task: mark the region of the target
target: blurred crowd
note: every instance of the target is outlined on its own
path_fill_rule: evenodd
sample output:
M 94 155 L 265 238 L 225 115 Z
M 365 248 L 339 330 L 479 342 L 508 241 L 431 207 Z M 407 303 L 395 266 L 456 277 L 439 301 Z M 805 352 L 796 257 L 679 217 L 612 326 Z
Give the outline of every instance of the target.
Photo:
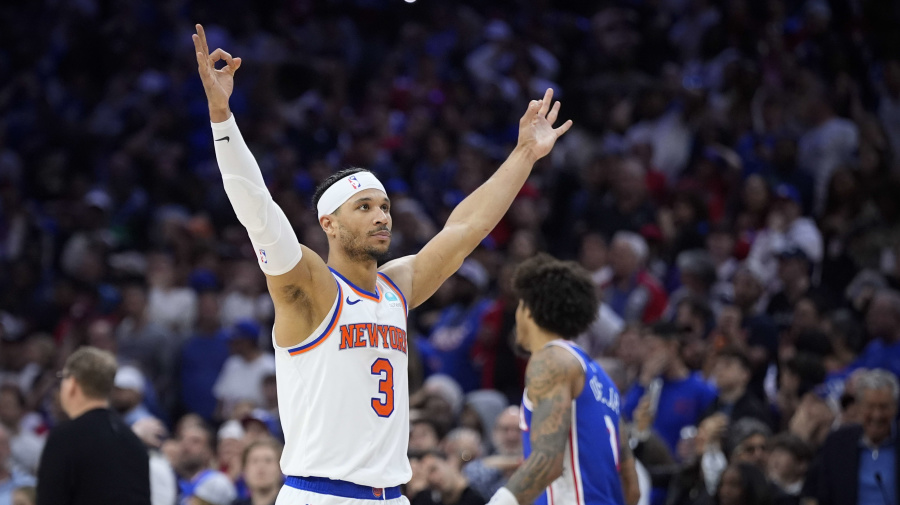
M 405 490 L 413 504 L 483 504 L 522 461 L 518 422 L 525 358 L 511 345 L 516 303 L 508 280 L 518 262 L 540 251 L 580 262 L 591 273 L 603 300 L 595 325 L 577 341 L 603 365 L 622 391 L 627 442 L 636 450 L 646 503 L 799 503 L 808 497 L 828 504 L 830 484 L 896 503 L 899 465 L 836 472 L 822 460 L 851 431 L 850 450 L 894 450 L 900 347 L 900 199 L 900 4 L 875 0 L 682 0 L 435 2 L 378 1 L 46 1 L 3 3 L 0 13 L 0 503 L 26 504 L 47 431 L 64 419 L 56 399 L 57 371 L 71 351 L 86 344 L 110 351 L 121 360 L 112 402 L 153 453 L 154 503 L 272 503 L 282 480 L 277 467 L 281 438 L 271 342 L 272 305 L 246 233 L 234 217 L 216 166 L 206 104 L 190 40 L 194 22 L 204 23 L 211 48 L 220 47 L 243 59 L 230 105 L 274 195 L 303 243 L 325 257 L 328 246 L 309 201 L 316 184 L 341 167 L 366 166 L 383 180 L 392 200 L 394 258 L 415 252 L 435 234 L 456 204 L 493 173 L 516 143 L 517 121 L 529 101 L 551 86 L 575 126 L 536 167 L 505 219 L 433 298 L 409 317 L 413 478 Z

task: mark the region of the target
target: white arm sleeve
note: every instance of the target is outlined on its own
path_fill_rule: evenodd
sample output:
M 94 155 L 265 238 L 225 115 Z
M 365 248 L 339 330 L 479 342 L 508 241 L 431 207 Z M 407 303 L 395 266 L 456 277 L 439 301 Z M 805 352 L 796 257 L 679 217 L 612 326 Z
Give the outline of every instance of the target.
M 221 123 L 211 123 L 217 161 L 222 174 L 224 187 L 238 219 L 247 230 L 255 251 L 260 268 L 264 273 L 274 276 L 289 272 L 301 259 L 302 251 L 299 241 L 282 209 L 275 203 L 266 187 L 257 163 L 243 139 L 233 116 Z

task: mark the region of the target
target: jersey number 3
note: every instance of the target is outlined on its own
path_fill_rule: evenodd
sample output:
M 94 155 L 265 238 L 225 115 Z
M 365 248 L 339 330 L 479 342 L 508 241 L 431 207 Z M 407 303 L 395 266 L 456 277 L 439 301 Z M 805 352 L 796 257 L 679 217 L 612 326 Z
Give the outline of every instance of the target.
M 394 395 L 393 368 L 389 360 L 385 358 L 378 358 L 373 363 L 371 367 L 371 374 L 383 377 L 379 381 L 379 393 L 383 394 L 384 398 L 374 396 L 371 400 L 371 405 L 376 414 L 381 417 L 388 417 L 393 413 L 394 407 Z

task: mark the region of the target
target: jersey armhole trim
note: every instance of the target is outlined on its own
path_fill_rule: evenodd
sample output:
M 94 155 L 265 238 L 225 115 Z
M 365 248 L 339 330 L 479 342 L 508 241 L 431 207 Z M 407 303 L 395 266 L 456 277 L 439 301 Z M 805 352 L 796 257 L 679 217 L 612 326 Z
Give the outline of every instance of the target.
M 581 365 L 586 374 L 588 370 L 587 364 L 583 358 L 568 342 L 558 340 L 554 340 L 546 344 L 551 345 L 563 348 L 570 352 L 578 361 Z
M 338 288 L 337 299 L 337 306 L 334 311 L 328 325 L 322 333 L 317 338 L 306 344 L 287 349 L 290 356 L 295 356 L 311 350 L 319 345 L 327 339 L 336 327 L 343 307 L 343 301 L 342 288 L 339 282 L 335 279 Z
M 378 272 L 378 275 L 381 276 L 400 297 L 403 303 L 405 312 L 408 316 L 409 311 L 407 301 L 404 295 L 397 285 L 383 272 Z

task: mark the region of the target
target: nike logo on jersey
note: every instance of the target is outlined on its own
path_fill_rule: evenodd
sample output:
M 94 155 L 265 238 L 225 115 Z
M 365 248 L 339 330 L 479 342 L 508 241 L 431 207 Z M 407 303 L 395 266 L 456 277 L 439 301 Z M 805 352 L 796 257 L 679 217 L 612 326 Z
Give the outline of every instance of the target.
M 228 136 L 226 136 L 219 139 L 215 139 L 216 142 L 224 140 L 228 143 L 230 142 L 230 137 Z
M 355 304 L 360 302 L 361 300 L 362 299 L 358 299 L 354 301 L 351 301 L 348 296 L 346 300 L 347 304 L 351 305 L 355 305 Z

